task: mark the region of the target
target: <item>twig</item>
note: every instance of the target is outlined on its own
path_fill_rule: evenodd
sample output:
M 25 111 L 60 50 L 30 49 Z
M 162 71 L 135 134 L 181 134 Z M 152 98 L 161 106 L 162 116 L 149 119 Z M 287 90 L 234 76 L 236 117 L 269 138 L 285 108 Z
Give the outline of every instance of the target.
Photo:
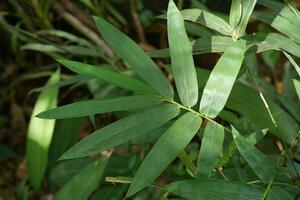
M 83 34 L 92 41 L 94 42 L 102 48 L 105 53 L 108 57 L 113 57 L 114 55 L 114 54 L 110 47 L 108 47 L 106 43 L 92 30 L 86 26 L 80 21 L 75 17 L 65 10 L 58 2 L 54 2 L 54 6 L 57 12 L 71 25 L 76 29 Z
M 136 5 L 135 7 L 136 1 L 134 0 L 130 0 L 130 7 L 131 15 L 133 19 L 134 25 L 136 29 L 138 37 L 140 42 L 146 42 L 145 33 L 140 20 L 139 16 L 136 11 Z

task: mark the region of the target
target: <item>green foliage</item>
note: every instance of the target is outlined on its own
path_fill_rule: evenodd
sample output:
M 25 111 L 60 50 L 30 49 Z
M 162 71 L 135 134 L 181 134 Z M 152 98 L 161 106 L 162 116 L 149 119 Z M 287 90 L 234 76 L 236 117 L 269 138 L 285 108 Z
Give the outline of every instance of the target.
M 47 166 L 48 160 L 48 154 L 53 133 L 54 130 L 55 120 L 46 120 L 35 117 L 37 114 L 41 112 L 51 108 L 56 107 L 58 95 L 58 88 L 51 88 L 53 89 L 44 90 L 39 96 L 34 107 L 28 129 L 27 144 L 26 154 L 27 156 L 27 162 L 29 175 L 29 179 L 32 185 L 36 190 L 40 190 L 41 186 L 41 182 L 45 172 Z M 49 80 L 46 84 L 46 86 L 57 83 L 59 80 L 59 76 L 60 72 L 58 71 L 51 76 Z
M 53 73 L 46 85 L 32 91 L 41 91 L 33 111 L 28 130 L 27 145 L 27 159 L 30 183 L 36 191 L 43 187 L 55 192 L 54 199 L 122 199 L 126 197 L 134 199 L 188 199 L 235 200 L 295 199 L 299 192 L 299 137 L 299 100 L 300 96 L 299 67 L 297 62 L 300 57 L 300 12 L 290 4 L 271 0 L 232 0 L 229 16 L 212 11 L 197 1 L 192 1 L 192 5 L 197 8 L 179 10 L 173 0 L 169 1 L 166 15 L 160 17 L 166 21 L 169 48 L 146 52 L 130 38 L 118 29 L 128 22 L 113 6 L 115 1 L 101 1 L 101 5 L 111 13 L 109 20 L 104 19 L 105 13 L 100 6 L 89 0 L 79 1 L 95 14 L 102 16 L 93 18 L 101 36 L 108 46 L 101 40 L 100 44 L 89 38 L 79 37 L 62 30 L 40 30 L 36 35 L 21 29 L 20 26 L 12 27 L 3 22 L 9 29 L 22 36 L 26 42 L 20 49 L 42 52 L 52 57 L 59 63 L 79 75 L 67 75 L 65 80 L 59 81 L 60 71 Z M 84 97 L 82 101 L 56 107 L 58 99 L 58 88 L 71 85 L 70 90 L 85 85 L 90 94 Z M 211 71 L 195 65 L 196 55 L 215 53 L 216 58 Z M 36 13 L 45 28 L 53 26 L 45 14 L 48 7 L 33 0 Z M 246 30 L 252 16 L 258 23 L 263 22 L 265 27 L 269 26 L 275 29 L 276 33 L 269 28 L 259 28 L 257 33 L 248 34 Z M 283 61 L 291 74 L 284 74 L 285 84 L 277 74 Z M 35 37 L 58 38 L 67 42 L 60 44 L 42 39 L 38 42 Z M 162 60 L 171 63 L 162 69 L 152 58 L 171 58 Z M 15 157 L 14 153 L 4 146 L 0 145 L 4 150 L 3 157 Z M 94 129 L 91 134 L 86 135 L 87 116 Z M 253 11 L 257 3 L 272 12 L 261 11 L 261 7 Z M 99 127 L 97 122 L 104 116 L 109 119 L 109 123 L 103 120 Z M 270 81 L 266 81 L 266 75 L 268 70 Z M 280 88 L 293 88 L 282 92 Z M 128 190 L 123 184 L 130 184 Z M 116 187 L 107 182 L 118 184 Z M 80 130 L 85 128 L 84 135 Z M 266 66 L 260 65 L 261 60 Z M 259 60 L 257 54 L 262 54 Z

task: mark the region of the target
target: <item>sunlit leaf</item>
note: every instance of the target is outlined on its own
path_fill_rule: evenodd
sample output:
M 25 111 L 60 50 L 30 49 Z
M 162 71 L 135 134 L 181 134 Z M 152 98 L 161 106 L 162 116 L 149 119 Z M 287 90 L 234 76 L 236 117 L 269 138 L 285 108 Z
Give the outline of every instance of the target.
M 55 124 L 55 120 L 47 120 L 34 117 L 39 113 L 48 109 L 56 107 L 58 95 L 58 88 L 52 88 L 44 91 L 40 93 L 36 102 L 33 110 L 31 119 L 29 123 L 28 130 L 26 149 L 27 162 L 28 168 L 29 180 L 31 184 L 36 190 L 40 190 L 42 178 L 43 178 L 47 166 L 48 160 L 48 153 L 54 129 Z M 59 82 L 59 78 L 60 72 L 56 71 L 51 77 L 45 85 L 48 86 Z
M 170 49 L 171 60 L 173 73 L 178 93 L 182 103 L 187 106 L 191 107 L 197 103 L 198 97 L 198 89 L 196 73 L 193 59 L 192 54 L 192 48 L 184 27 L 184 22 L 181 14 L 172 0 L 169 1 L 167 18 L 168 26 L 168 38 Z
M 244 58 L 245 47 L 246 43 L 244 40 L 239 40 L 231 46 L 226 49 L 224 53 L 219 60 L 211 73 L 204 89 L 200 104 L 200 113 L 208 116 L 212 118 L 216 117 L 218 114 L 224 107 L 229 96 L 234 83 L 237 76 Z
M 206 11 L 199 9 L 186 9 L 182 11 L 181 12 L 184 19 L 185 20 L 194 22 L 199 23 L 220 33 L 224 35 L 230 35 L 230 26 L 221 18 L 207 11 Z

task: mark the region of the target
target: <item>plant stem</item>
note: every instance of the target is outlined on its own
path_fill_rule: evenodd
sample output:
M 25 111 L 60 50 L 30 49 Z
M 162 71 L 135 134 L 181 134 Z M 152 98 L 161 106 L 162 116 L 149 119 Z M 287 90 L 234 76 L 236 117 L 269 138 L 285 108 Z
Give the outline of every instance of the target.
M 196 177 L 197 172 L 197 168 L 193 162 L 189 157 L 185 151 L 184 151 L 180 153 L 179 157 L 181 161 L 187 168 L 192 174 L 193 177 Z

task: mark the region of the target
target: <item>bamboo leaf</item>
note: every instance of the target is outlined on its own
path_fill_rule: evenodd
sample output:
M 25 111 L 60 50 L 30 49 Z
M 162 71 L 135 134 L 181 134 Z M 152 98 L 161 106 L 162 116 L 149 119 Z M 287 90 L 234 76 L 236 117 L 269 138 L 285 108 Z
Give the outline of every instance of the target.
M 173 1 L 174 0 L 170 0 L 169 3 L 167 15 L 168 29 L 168 38 L 170 49 L 171 60 L 173 73 L 177 89 L 182 103 L 187 106 L 191 107 L 197 103 L 198 97 L 198 91 L 197 78 L 193 59 L 192 54 L 192 48 L 184 27 L 184 22 L 182 16 Z
M 150 108 L 140 113 L 133 114 L 96 131 L 73 146 L 66 152 L 62 156 L 59 160 L 67 159 L 83 157 L 89 155 L 96 153 L 121 144 L 133 139 L 139 136 L 155 129 L 161 126 L 179 114 L 179 110 L 176 106 L 167 104 L 163 104 L 154 108 Z
M 234 43 L 234 41 L 231 37 L 214 35 L 210 37 L 205 37 L 191 41 L 192 48 L 193 54 L 197 54 L 216 53 L 223 52 L 226 48 Z M 169 49 L 167 48 L 165 49 L 161 49 L 154 51 L 148 53 L 148 55 L 154 58 L 165 58 L 170 57 Z
M 239 22 L 234 32 L 235 32 L 234 35 L 238 38 L 244 35 L 248 22 L 255 6 L 257 0 L 242 0 L 240 1 L 241 11 L 241 17 Z
M 224 152 L 223 153 L 222 157 L 218 164 L 218 168 L 219 167 L 226 165 L 231 159 L 235 154 L 237 150 L 237 148 L 234 141 L 232 141 L 229 146 L 227 150 Z M 263 139 L 266 134 L 268 130 L 269 129 L 264 129 L 257 131 L 250 134 L 245 138 L 249 144 L 254 145 L 256 145 L 259 141 Z
M 97 187 L 101 179 L 108 160 L 109 159 L 105 157 L 97 160 L 89 165 L 83 169 L 77 174 L 68 182 L 64 185 L 64 187 L 57 192 L 54 197 L 54 200 L 83 200 L 88 199 L 88 198 L 91 194 Z
M 292 196 L 285 190 L 277 186 L 273 186 L 270 190 L 270 191 L 267 196 L 267 200 L 294 200 L 293 196 Z
M 242 15 L 242 1 L 240 0 L 232 0 L 230 12 L 229 23 L 232 31 L 237 27 L 241 19 Z
M 125 111 L 144 108 L 151 107 L 157 105 L 161 103 L 161 99 L 148 96 L 144 96 L 140 95 L 141 96 L 136 96 L 122 97 L 111 99 L 99 99 L 87 100 L 58 107 L 41 113 L 37 115 L 37 117 L 47 119 L 58 119 L 78 117 L 87 116 L 102 113 L 118 111 Z
M 300 37 L 299 33 L 300 29 L 300 26 L 296 26 L 291 22 L 285 18 L 279 15 L 267 15 L 263 12 L 257 11 L 253 13 L 253 17 L 258 20 L 263 22 L 269 25 L 275 29 L 289 37 L 295 41 L 299 43 L 300 43 Z
M 232 92 L 226 104 L 226 107 L 242 114 L 248 117 L 257 125 L 262 128 L 269 128 L 272 133 L 276 135 L 277 134 L 277 130 L 268 114 L 268 112 L 263 103 L 258 92 L 254 89 L 250 87 L 243 84 L 236 84 L 233 88 Z M 267 98 L 267 102 L 269 106 L 270 111 L 274 114 L 274 117 L 279 129 L 281 139 L 288 143 L 290 143 L 296 135 L 299 129 L 299 126 L 295 120 L 283 110 L 283 109 Z
M 300 81 L 299 81 L 295 79 L 293 79 L 293 83 L 297 94 L 299 99 L 300 99 Z
M 261 200 L 261 190 L 257 188 L 250 185 L 245 184 L 241 182 L 226 181 L 220 180 L 186 180 L 174 182 L 170 184 L 166 187 L 168 191 L 173 193 L 181 197 L 186 198 L 192 200 L 199 200 L 201 199 L 216 200 Z
M 283 51 L 284 55 L 287 57 L 290 62 L 294 67 L 297 72 L 299 77 L 300 77 L 300 68 L 293 58 L 292 57 L 292 56 L 287 53 Z
M 197 170 L 197 174 L 207 176 L 209 176 L 217 163 L 219 158 L 219 156 L 222 150 L 224 138 L 224 128 L 218 124 L 212 122 L 208 122 L 205 128 L 198 159 Z
M 128 191 L 127 197 L 132 195 L 139 191 L 155 180 L 174 159 L 179 155 L 192 139 L 200 127 L 202 120 L 200 117 L 190 112 L 188 112 L 178 119 L 160 138 L 155 144 L 146 157 L 136 173 Z
M 223 35 L 230 35 L 230 27 L 227 22 L 226 22 L 221 18 L 209 12 L 199 9 L 186 9 L 181 11 L 184 20 L 195 22 L 203 25 L 216 31 L 217 31 Z
M 47 166 L 48 160 L 48 153 L 54 129 L 55 124 L 55 120 L 49 120 L 39 119 L 34 116 L 39 113 L 46 110 L 55 107 L 57 103 L 58 93 L 58 88 L 52 88 L 44 91 L 40 93 L 34 107 L 31 118 L 28 128 L 26 150 L 29 179 L 31 184 L 36 190 L 40 190 L 42 178 L 43 178 Z M 60 72 L 58 71 L 52 75 L 46 84 L 48 86 L 59 82 L 59 76 Z
M 212 118 L 216 117 L 220 111 L 224 108 L 225 105 L 239 71 L 244 58 L 245 46 L 246 44 L 244 40 L 239 40 L 231 46 L 226 49 L 224 53 L 219 60 L 211 73 L 204 89 L 200 104 L 200 113 L 201 113 Z
M 51 168 L 49 175 L 48 180 L 51 185 L 62 185 L 69 181 L 70 180 L 84 168 L 95 161 L 98 158 L 81 158 L 79 159 L 74 159 L 63 161 L 57 162 L 56 165 Z
M 279 15 L 287 19 L 291 22 L 296 26 L 300 27 L 300 14 L 297 8 L 294 8 L 292 5 L 287 2 L 284 4 L 280 2 L 272 0 L 258 0 L 258 4 L 265 6 L 271 9 L 276 12 L 276 15 Z
M 93 17 L 100 33 L 105 40 L 117 53 L 120 57 L 126 61 L 129 65 L 141 78 L 161 95 L 168 98 L 172 99 L 174 95 L 172 87 L 168 80 L 156 65 L 140 47 L 136 44 L 129 38 L 112 25 L 101 18 L 97 17 Z
M 59 121 L 55 129 L 53 137 L 50 148 L 49 156 L 49 160 L 50 164 L 55 162 L 66 150 L 76 143 L 77 139 L 78 140 L 82 124 L 82 118 L 71 118 L 67 119 L 64 119 Z
M 262 182 L 267 183 L 273 178 L 274 174 L 273 169 L 266 156 L 247 141 L 244 137 L 240 135 L 236 129 L 232 126 L 232 131 L 235 143 L 236 144 L 239 151 L 248 164 L 262 181 Z
M 102 80 L 106 82 L 111 83 L 119 87 L 126 89 L 128 89 L 141 94 L 154 95 L 157 93 L 150 87 L 144 83 L 140 81 L 123 74 L 115 72 L 111 70 L 102 68 L 103 67 L 98 67 L 91 65 L 74 61 L 66 60 L 57 60 L 58 62 L 73 71 L 79 74 L 88 76 Z

